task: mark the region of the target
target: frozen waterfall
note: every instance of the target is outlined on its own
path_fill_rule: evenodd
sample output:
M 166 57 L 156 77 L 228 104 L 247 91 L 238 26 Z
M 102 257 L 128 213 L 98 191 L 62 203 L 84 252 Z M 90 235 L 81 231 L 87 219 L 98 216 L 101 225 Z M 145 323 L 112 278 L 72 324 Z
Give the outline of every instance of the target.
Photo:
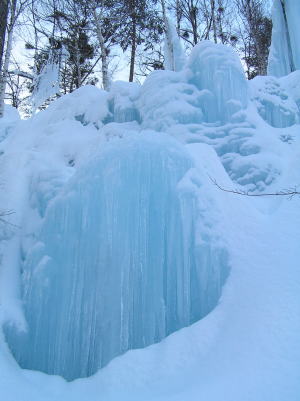
M 27 334 L 17 334 L 10 328 L 6 329 L 7 339 L 15 357 L 22 367 L 60 375 L 70 380 L 91 375 L 113 358 L 129 349 L 140 348 L 159 341 L 169 334 L 200 319 L 213 309 L 217 302 L 227 273 L 227 252 L 214 239 L 209 228 L 209 212 L 204 213 L 207 217 L 200 220 L 196 194 L 189 189 L 187 177 L 193 169 L 193 161 L 181 144 L 166 135 L 151 132 L 120 140 L 113 140 L 79 171 L 59 196 L 50 204 L 35 245 L 27 255 L 23 265 L 23 298 L 28 330 Z
M 270 50 L 268 65 L 268 75 L 272 75 L 278 77 L 284 76 L 300 68 L 300 52 L 298 43 L 299 31 L 300 5 L 300 1 L 288 0 L 274 0 L 272 14 L 273 27 L 272 34 L 272 42 Z

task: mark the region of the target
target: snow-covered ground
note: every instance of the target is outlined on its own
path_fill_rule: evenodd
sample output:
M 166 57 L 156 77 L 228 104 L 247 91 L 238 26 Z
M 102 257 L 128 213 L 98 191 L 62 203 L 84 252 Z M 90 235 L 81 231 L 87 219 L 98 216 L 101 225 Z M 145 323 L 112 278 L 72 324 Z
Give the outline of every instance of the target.
M 229 48 L 205 42 L 196 47 L 185 69 L 178 72 L 161 71 L 152 74 L 141 86 L 116 82 L 109 93 L 88 86 L 60 99 L 29 120 L 23 122 L 10 108 L 0 125 L 1 209 L 16 212 L 6 218 L 11 224 L 1 224 L 0 321 L 4 329 L 0 339 L 0 400 L 11 401 L 279 401 L 300 401 L 300 247 L 300 224 L 299 197 L 248 197 L 220 191 L 212 179 L 227 189 L 238 189 L 257 194 L 291 188 L 300 183 L 299 162 L 300 150 L 297 72 L 283 78 L 258 78 L 249 84 L 243 77 L 239 61 Z M 16 360 L 24 367 L 60 374 L 68 379 L 78 379 L 68 382 L 62 377 L 20 368 Z

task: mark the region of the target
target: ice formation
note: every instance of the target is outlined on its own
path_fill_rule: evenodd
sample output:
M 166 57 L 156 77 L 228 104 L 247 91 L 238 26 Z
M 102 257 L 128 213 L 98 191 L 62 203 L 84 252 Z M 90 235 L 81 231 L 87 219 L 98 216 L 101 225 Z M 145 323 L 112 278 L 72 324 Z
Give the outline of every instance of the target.
M 165 56 L 164 65 L 165 69 L 173 71 L 179 71 L 183 69 L 185 62 L 185 57 L 183 49 L 180 42 L 180 39 L 172 22 L 167 17 L 165 21 L 166 27 L 166 35 L 164 47 L 164 58 Z
M 179 144 L 162 134 L 148 133 L 115 142 L 103 150 L 75 175 L 66 189 L 49 207 L 36 243 L 27 256 L 23 268 L 23 299 L 26 319 L 29 327 L 27 335 L 18 336 L 13 340 L 8 335 L 10 345 L 21 366 L 63 376 L 69 380 L 90 375 L 117 355 L 133 348 L 140 348 L 159 341 L 169 334 L 194 322 L 204 316 L 216 305 L 228 268 L 226 251 L 219 246 L 214 238 L 203 228 L 199 244 L 196 236 L 198 216 L 195 194 L 183 184 L 177 188 L 192 165 L 191 160 Z M 204 215 L 200 225 L 211 224 L 208 220 Z
M 188 64 L 191 74 L 189 82 L 195 85 L 202 93 L 202 100 L 201 104 L 206 122 L 215 122 L 219 121 L 223 123 L 229 120 L 238 111 L 246 108 L 248 100 L 247 84 L 240 61 L 236 53 L 229 47 L 222 45 L 215 45 L 209 41 L 203 41 L 193 48 L 191 56 Z
M 289 90 L 285 88 L 285 85 L 282 85 L 281 81 L 273 77 L 256 77 L 250 82 L 251 94 L 251 98 L 256 106 L 261 117 L 273 127 L 282 128 L 288 127 L 293 125 L 299 123 L 299 109 L 297 104 Z
M 60 375 L 69 380 L 98 373 L 93 378 L 63 385 L 58 379 L 27 372 L 28 400 L 83 400 L 87 390 L 89 400 L 120 401 L 146 398 L 140 389 L 160 383 L 153 392 L 153 399 L 167 389 L 158 376 L 184 384 L 193 377 L 195 388 L 200 382 L 203 399 L 219 401 L 227 391 L 233 401 L 242 399 L 250 376 L 252 401 L 282 401 L 284 392 L 277 386 L 288 377 L 293 386 L 288 401 L 296 401 L 295 381 L 289 364 L 297 353 L 294 349 L 285 359 L 280 348 L 275 358 L 273 347 L 262 353 L 269 345 L 265 325 L 275 331 L 271 345 L 280 346 L 282 336 L 294 345 L 293 333 L 299 331 L 293 321 L 297 303 L 290 300 L 291 311 L 281 308 L 283 284 L 294 293 L 296 264 L 291 262 L 290 274 L 285 274 L 284 252 L 295 252 L 298 226 L 293 231 L 293 238 L 282 245 L 282 233 L 289 232 L 284 214 L 279 216 L 274 227 L 269 226 L 269 214 L 280 208 L 280 201 L 259 204 L 258 211 L 243 198 L 229 198 L 213 184 L 215 178 L 225 188 L 260 193 L 299 183 L 298 163 L 300 151 L 299 132 L 299 70 L 285 77 L 259 77 L 247 83 L 237 56 L 230 48 L 205 41 L 196 46 L 185 66 L 179 71 L 154 71 L 143 85 L 115 82 L 108 93 L 89 85 L 61 98 L 26 122 L 12 115 L 1 122 L 0 165 L 5 188 L 0 207 L 17 210 L 11 221 L 21 229 L 2 236 L 0 252 L 3 257 L 0 272 L 0 324 L 4 322 L 6 340 L 20 367 Z M 5 374 L 0 376 L 0 388 L 13 377 L 16 370 L 0 335 L 0 368 L 5 365 Z M 245 378 L 243 388 L 227 385 L 226 375 L 241 379 L 240 365 L 244 368 Z M 133 386 L 137 377 L 138 392 L 127 398 L 119 388 Z M 45 397 L 31 390 L 37 383 L 43 394 L 56 382 L 55 393 Z M 292 330 L 276 330 L 278 314 L 282 322 L 286 317 Z M 16 396 L 18 388 L 5 384 L 10 390 L 8 401 L 25 400 Z M 166 337 L 160 344 L 115 358 L 127 351 L 159 342 Z M 219 386 L 212 386 L 216 370 L 222 379 Z M 269 259 L 263 245 L 271 234 L 267 251 L 273 250 Z M 253 382 L 257 366 L 263 379 Z M 230 270 L 224 298 L 219 298 Z M 199 400 L 198 392 L 194 397 L 185 394 L 182 399 Z M 20 333 L 15 326 L 25 328 L 25 320 L 28 330 Z M 180 331 L 200 319 L 200 323 Z M 253 336 L 258 332 L 258 347 Z M 286 375 L 279 374 L 283 364 Z M 181 376 L 181 366 L 188 367 Z M 20 275 L 20 298 L 17 284 Z M 283 226 L 279 233 L 273 228 Z
M 272 42 L 270 50 L 268 66 L 268 75 L 272 75 L 278 77 L 284 76 L 300 68 L 300 51 L 298 43 L 299 30 L 300 4 L 298 1 L 290 0 L 274 0 L 272 14 L 273 27 L 272 34 Z

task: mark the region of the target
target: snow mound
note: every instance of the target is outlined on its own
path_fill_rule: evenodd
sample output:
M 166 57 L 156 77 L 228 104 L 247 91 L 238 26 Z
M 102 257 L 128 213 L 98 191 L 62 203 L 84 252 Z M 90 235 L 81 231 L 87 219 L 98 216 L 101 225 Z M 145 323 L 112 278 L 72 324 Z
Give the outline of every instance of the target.
M 273 127 L 282 128 L 291 126 L 299 122 L 299 110 L 295 101 L 286 88 L 288 85 L 282 85 L 280 81 L 273 77 L 257 77 L 249 82 L 252 91 L 251 96 L 252 100 L 256 106 L 261 117 Z
M 187 82 L 186 74 L 179 72 L 179 73 L 168 71 L 155 71 L 148 77 L 142 87 L 138 104 L 142 120 L 143 127 L 150 128 L 160 131 L 165 131 L 169 128 L 177 124 L 202 123 L 203 115 L 201 108 L 201 94 L 196 87 Z
M 109 119 L 110 115 L 108 101 L 108 93 L 91 85 L 86 85 L 69 94 L 63 96 L 50 104 L 46 110 L 38 113 L 34 118 L 39 122 L 45 124 L 49 124 L 65 120 L 70 120 L 74 119 L 80 122 L 84 125 L 93 124 L 97 127 L 101 127 L 106 120 Z

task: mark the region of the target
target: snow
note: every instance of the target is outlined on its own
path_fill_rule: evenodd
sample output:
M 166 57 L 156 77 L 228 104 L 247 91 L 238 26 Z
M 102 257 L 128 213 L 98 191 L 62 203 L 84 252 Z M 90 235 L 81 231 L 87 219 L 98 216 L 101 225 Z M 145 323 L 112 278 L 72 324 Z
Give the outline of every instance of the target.
M 31 98 L 33 113 L 35 113 L 38 108 L 43 105 L 45 101 L 49 100 L 51 97 L 56 95 L 59 91 L 59 64 L 47 62 L 43 67 L 40 74 L 34 79 L 34 89 Z
M 117 123 L 124 123 L 134 121 L 140 121 L 140 117 L 138 109 L 136 103 L 138 99 L 140 92 L 140 86 L 136 83 L 128 83 L 120 81 L 115 81 L 112 85 L 110 89 L 110 96 L 109 100 L 111 113 L 113 114 L 113 121 Z
M 19 113 L 18 113 L 17 109 L 7 104 L 4 104 L 4 106 L 5 120 L 4 118 L 0 120 L 0 142 L 5 139 L 5 138 L 13 128 L 20 119 Z
M 45 125 L 60 121 L 62 120 L 73 119 L 80 121 L 83 125 L 93 124 L 97 127 L 101 127 L 104 121 L 110 119 L 110 114 L 108 100 L 108 93 L 91 85 L 86 85 L 77 89 L 77 90 L 58 99 L 54 102 L 50 104 L 48 108 L 42 113 L 38 113 L 35 117 L 39 122 Z
M 286 84 L 282 85 L 280 80 L 279 80 L 274 77 L 263 77 L 259 76 L 250 81 L 250 85 L 252 90 L 252 100 L 255 104 L 261 117 L 271 125 L 272 127 L 283 128 L 291 126 L 299 122 L 299 109 L 295 101 Z
M 237 189 L 256 194 L 275 191 L 300 185 L 299 160 L 300 155 L 298 70 L 283 78 L 259 77 L 248 83 L 244 78 L 238 57 L 228 47 L 205 42 L 195 47 L 185 67 L 179 71 L 157 71 L 150 75 L 142 86 L 118 82 L 107 92 L 88 86 L 62 97 L 27 121 L 20 120 L 12 110 L 1 122 L 0 169 L 3 186 L 0 208 L 16 212 L 6 218 L 10 224 L 1 224 L 0 315 L 0 393 L 8 401 L 153 401 L 298 401 L 300 392 L 300 314 L 300 283 L 299 260 L 300 214 L 297 196 L 289 201 L 283 197 L 250 198 L 221 191 L 212 181 L 227 189 Z

